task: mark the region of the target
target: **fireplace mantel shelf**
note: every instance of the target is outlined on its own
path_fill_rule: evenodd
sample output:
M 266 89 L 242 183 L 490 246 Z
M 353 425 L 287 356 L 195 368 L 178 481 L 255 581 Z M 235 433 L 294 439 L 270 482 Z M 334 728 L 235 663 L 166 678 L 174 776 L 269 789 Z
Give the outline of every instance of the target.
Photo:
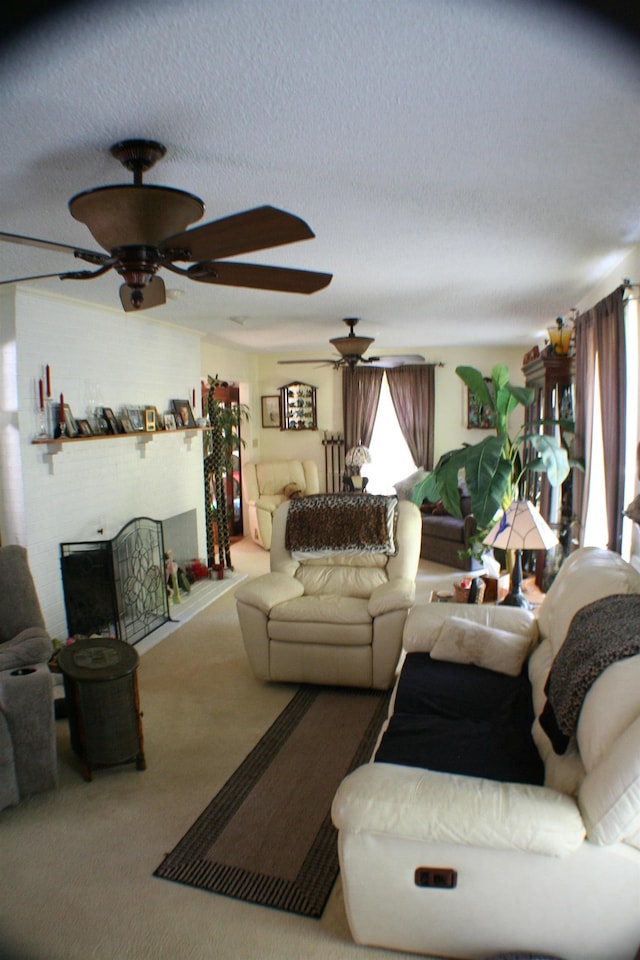
M 173 430 L 151 431 L 137 431 L 115 434 L 102 434 L 89 436 L 45 438 L 37 438 L 32 441 L 32 445 L 46 446 L 50 453 L 60 453 L 63 445 L 105 440 L 134 439 L 141 444 L 145 444 L 160 436 L 176 436 L 181 435 L 189 440 L 196 434 L 212 429 L 208 427 L 195 427 L 193 428 L 184 428 Z

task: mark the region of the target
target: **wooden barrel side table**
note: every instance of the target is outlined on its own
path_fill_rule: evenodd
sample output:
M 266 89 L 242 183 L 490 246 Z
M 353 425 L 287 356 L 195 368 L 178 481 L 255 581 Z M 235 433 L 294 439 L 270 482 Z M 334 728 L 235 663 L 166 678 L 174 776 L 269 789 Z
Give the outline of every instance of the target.
M 138 655 L 134 648 L 125 642 L 112 638 L 97 637 L 80 640 L 64 648 L 58 655 L 58 665 L 63 675 L 72 748 L 81 761 L 85 780 L 92 781 L 92 771 L 98 767 L 135 763 L 138 770 L 144 770 L 146 766 L 137 680 Z

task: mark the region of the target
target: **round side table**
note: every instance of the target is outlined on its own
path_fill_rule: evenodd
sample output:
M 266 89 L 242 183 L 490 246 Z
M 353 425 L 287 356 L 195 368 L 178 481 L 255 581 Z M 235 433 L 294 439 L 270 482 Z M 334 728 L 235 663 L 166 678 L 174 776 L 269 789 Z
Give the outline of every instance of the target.
M 65 647 L 58 655 L 58 665 L 64 680 L 72 749 L 82 761 L 84 779 L 92 781 L 92 769 L 134 762 L 138 771 L 146 768 L 137 681 L 138 654 L 130 644 L 111 638 L 87 638 Z

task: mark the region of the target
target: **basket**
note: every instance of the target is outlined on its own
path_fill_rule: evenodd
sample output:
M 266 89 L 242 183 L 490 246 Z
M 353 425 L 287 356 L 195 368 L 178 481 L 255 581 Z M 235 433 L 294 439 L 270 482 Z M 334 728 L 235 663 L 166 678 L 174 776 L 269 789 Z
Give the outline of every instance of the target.
M 455 601 L 459 603 L 468 603 L 469 601 L 471 578 L 460 582 L 453 583 Z M 477 587 L 476 597 L 474 602 L 478 604 L 483 602 L 486 585 L 480 577 L 476 577 Z

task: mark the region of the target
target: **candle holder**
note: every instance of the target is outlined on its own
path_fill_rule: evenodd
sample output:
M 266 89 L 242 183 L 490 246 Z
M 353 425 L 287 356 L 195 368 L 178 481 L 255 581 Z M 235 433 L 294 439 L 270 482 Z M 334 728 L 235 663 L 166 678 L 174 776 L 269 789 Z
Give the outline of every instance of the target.
M 37 439 L 43 440 L 44 439 L 48 439 L 50 436 L 48 429 L 47 411 L 45 406 L 38 409 L 38 424 Z

